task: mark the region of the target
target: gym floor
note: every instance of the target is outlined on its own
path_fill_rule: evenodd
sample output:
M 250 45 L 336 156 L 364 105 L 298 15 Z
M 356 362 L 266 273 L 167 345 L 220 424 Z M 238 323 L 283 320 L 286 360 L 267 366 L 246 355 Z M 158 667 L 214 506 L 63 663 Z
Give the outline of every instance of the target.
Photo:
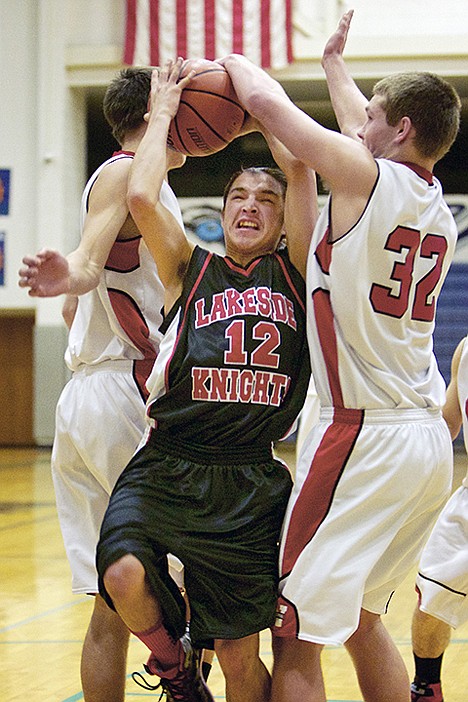
M 79 674 L 81 647 L 91 612 L 92 598 L 71 594 L 70 573 L 63 546 L 56 513 L 54 493 L 50 475 L 50 449 L 0 449 L 0 477 L 2 488 L 0 503 L 0 647 L 2 664 L 0 668 L 0 702 L 72 702 L 83 700 Z M 468 702 L 468 623 L 453 632 L 451 644 L 444 657 L 443 680 L 446 702 Z M 362 700 L 349 657 L 343 647 L 329 647 L 324 650 L 323 661 L 329 702 L 358 702 Z M 385 621 L 405 660 L 410 676 L 413 671 L 410 634 L 411 617 L 416 601 L 414 590 L 414 572 L 412 572 L 394 596 Z M 149 657 L 146 648 L 136 639 L 132 639 L 129 653 L 127 699 L 136 701 L 159 696 L 138 687 L 130 677 L 134 670 L 142 671 L 142 663 Z M 216 659 L 208 682 L 216 700 L 225 701 L 223 678 Z M 455 450 L 455 489 L 466 472 L 467 458 L 463 448 Z M 272 661 L 269 631 L 261 634 L 262 656 L 269 667 Z M 294 471 L 294 444 L 286 444 L 278 451 Z

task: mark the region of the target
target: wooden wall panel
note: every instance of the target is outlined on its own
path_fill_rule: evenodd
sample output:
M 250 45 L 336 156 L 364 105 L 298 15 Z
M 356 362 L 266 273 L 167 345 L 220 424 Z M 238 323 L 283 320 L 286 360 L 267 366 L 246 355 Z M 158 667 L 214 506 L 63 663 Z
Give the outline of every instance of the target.
M 30 446 L 34 444 L 33 419 L 34 386 L 33 381 L 33 333 L 35 318 L 33 310 L 0 310 L 0 446 Z

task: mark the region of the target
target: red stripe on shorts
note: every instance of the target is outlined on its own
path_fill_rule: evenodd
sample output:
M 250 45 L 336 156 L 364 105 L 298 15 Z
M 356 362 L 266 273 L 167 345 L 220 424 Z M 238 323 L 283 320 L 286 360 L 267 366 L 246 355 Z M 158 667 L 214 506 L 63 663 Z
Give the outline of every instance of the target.
M 297 559 L 304 548 L 313 538 L 330 509 L 336 489 L 361 428 L 364 415 L 363 410 L 335 409 L 333 422 L 326 430 L 315 454 L 308 473 L 294 506 L 288 527 L 281 568 L 281 578 L 286 577 L 291 571 Z
M 304 548 L 311 541 L 330 510 L 336 489 L 361 428 L 365 411 L 349 409 L 334 409 L 334 421 L 325 432 L 321 442 L 315 454 L 306 479 L 296 500 L 288 527 L 281 568 L 281 579 L 287 578 Z M 271 630 L 275 636 L 286 637 L 296 637 L 299 629 L 298 613 L 293 603 L 279 595 L 275 625 Z M 320 568 L 319 562 L 316 568 Z

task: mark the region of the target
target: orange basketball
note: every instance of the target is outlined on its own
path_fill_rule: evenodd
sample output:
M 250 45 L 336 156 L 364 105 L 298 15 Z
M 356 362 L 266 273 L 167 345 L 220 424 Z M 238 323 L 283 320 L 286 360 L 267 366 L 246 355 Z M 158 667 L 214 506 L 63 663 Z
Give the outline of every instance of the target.
M 196 70 L 196 74 L 182 92 L 179 109 L 170 125 L 168 137 L 168 145 L 184 154 L 192 156 L 205 156 L 220 151 L 238 135 L 244 121 L 245 113 L 237 97 L 229 75 L 221 64 L 204 59 L 185 60 L 180 75 L 180 79 L 192 70 Z

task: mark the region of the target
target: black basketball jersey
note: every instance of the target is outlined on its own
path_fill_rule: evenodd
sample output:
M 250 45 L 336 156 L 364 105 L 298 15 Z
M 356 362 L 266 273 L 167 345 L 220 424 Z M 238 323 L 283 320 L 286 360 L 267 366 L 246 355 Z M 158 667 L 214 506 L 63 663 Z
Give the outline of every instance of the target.
M 256 258 L 244 268 L 232 260 L 196 247 L 192 255 L 181 296 L 164 321 L 161 330 L 164 334 L 154 372 L 155 384 L 147 411 L 156 429 L 175 435 L 180 440 L 204 446 L 228 447 L 254 445 L 266 446 L 284 437 L 291 428 L 304 403 L 310 374 L 309 356 L 306 339 L 305 282 L 290 261 L 286 249 Z

